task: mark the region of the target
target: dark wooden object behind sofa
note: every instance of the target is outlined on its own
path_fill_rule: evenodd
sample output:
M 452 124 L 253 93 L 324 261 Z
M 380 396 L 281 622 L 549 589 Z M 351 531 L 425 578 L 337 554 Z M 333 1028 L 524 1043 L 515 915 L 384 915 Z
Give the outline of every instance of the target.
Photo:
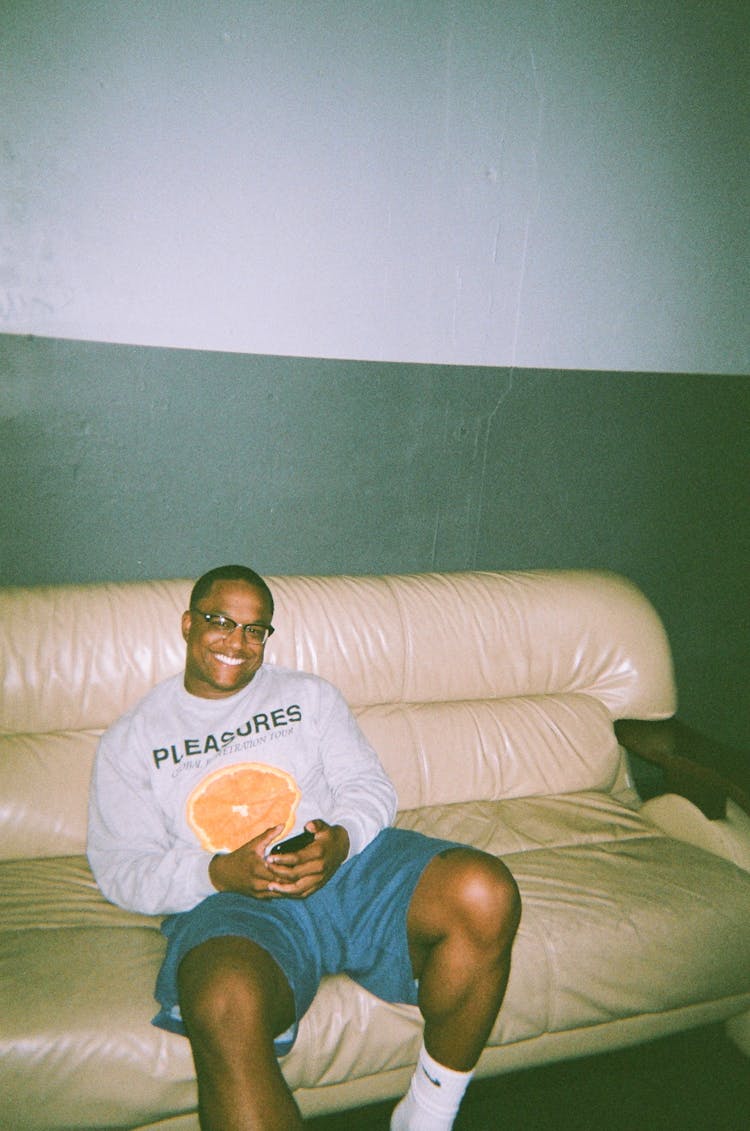
M 675 718 L 661 721 L 649 721 L 626 719 L 615 721 L 615 731 L 619 742 L 628 752 L 661 769 L 663 777 L 662 791 L 680 794 L 695 804 L 711 820 L 726 816 L 726 802 L 729 797 L 750 815 L 750 756 L 717 743 Z

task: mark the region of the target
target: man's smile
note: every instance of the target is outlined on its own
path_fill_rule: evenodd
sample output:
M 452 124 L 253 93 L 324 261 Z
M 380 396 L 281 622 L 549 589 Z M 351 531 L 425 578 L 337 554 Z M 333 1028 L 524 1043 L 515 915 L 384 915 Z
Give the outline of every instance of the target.
M 213 653 L 215 658 L 222 663 L 233 666 L 239 666 L 246 662 L 244 658 L 240 657 L 234 657 L 218 653 Z

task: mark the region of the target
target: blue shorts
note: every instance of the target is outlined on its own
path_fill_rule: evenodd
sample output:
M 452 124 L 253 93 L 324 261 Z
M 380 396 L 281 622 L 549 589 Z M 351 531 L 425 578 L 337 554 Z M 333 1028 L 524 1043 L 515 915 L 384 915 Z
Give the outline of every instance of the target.
M 288 899 L 260 901 L 234 893 L 218 893 L 205 899 L 195 909 L 167 917 L 161 927 L 168 940 L 167 952 L 156 982 L 155 996 L 162 1007 L 153 1021 L 154 1025 L 185 1035 L 178 1002 L 177 973 L 182 959 L 191 950 L 212 937 L 245 936 L 264 948 L 283 970 L 295 997 L 296 1023 L 275 1041 L 276 1054 L 285 1055 L 295 1042 L 299 1021 L 311 1004 L 323 976 L 343 972 L 382 1000 L 417 1004 L 417 986 L 411 970 L 405 918 L 414 890 L 424 869 L 433 857 L 452 848 L 467 847 L 456 842 L 431 838 L 415 832 L 390 828 L 381 832 L 367 848 L 344 863 L 325 886 L 305 900 Z

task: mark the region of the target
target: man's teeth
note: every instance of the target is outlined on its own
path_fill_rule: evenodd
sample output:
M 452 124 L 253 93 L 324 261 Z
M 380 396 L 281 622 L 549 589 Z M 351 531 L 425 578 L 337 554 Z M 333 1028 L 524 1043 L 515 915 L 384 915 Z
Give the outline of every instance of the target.
M 234 666 L 239 666 L 244 662 L 242 658 L 236 658 L 221 654 L 216 654 L 218 660 L 223 663 Z

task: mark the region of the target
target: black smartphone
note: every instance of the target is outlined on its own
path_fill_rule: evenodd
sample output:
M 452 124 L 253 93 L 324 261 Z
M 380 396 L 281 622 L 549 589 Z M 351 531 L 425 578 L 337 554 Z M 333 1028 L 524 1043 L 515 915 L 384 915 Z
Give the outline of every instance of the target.
M 304 830 L 303 832 L 295 836 L 273 846 L 270 850 L 270 855 L 275 855 L 293 853 L 298 851 L 314 841 L 314 834 L 308 830 Z

